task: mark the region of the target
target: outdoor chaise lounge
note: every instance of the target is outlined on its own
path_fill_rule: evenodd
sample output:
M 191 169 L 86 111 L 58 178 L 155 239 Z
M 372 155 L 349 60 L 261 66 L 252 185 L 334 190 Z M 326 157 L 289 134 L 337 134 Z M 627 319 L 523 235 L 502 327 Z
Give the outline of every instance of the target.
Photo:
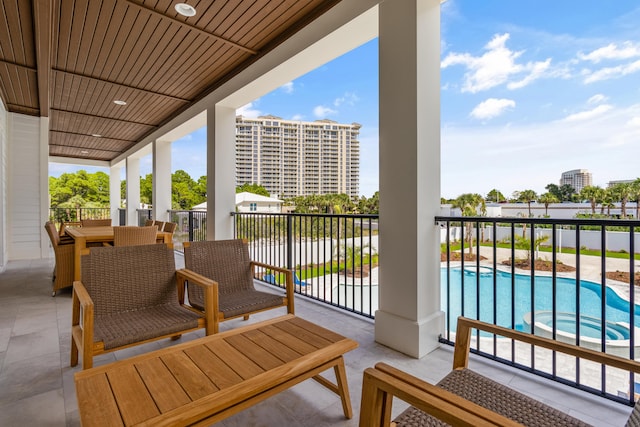
M 240 239 L 190 242 L 184 242 L 185 264 L 186 268 L 205 277 L 214 281 L 213 325 L 214 333 L 218 333 L 218 323 L 232 318 L 243 317 L 246 321 L 251 314 L 274 308 L 286 306 L 288 313 L 294 314 L 294 288 L 292 272 L 286 269 L 250 260 L 247 243 Z M 284 274 L 286 278 L 285 288 L 286 292 L 285 296 L 256 290 L 253 281 L 256 274 L 256 267 Z M 203 298 L 202 289 L 192 285 L 189 280 L 187 287 L 189 305 L 199 312 L 203 309 Z
M 394 420 L 396 427 L 430 426 L 483 426 L 589 426 L 587 424 L 543 403 L 502 385 L 467 368 L 469 356 L 472 329 L 476 329 L 519 341 L 621 369 L 640 373 L 640 363 L 635 361 L 611 355 L 470 319 L 459 317 L 458 321 L 452 371 L 435 386 L 381 362 L 373 368 L 366 369 L 364 373 L 360 421 L 362 427 L 390 425 L 392 399 L 398 398 L 412 405 Z M 638 426 L 640 409 L 637 404 L 626 426 Z
M 105 247 L 92 248 L 82 258 L 82 281 L 74 282 L 72 309 L 72 321 L 71 366 L 78 365 L 78 351 L 82 356 L 83 369 L 92 368 L 93 356 L 163 338 L 176 338 L 184 333 L 206 327 L 207 336 L 212 333 L 212 282 L 185 269 L 176 271 L 173 249 L 165 244 L 152 244 L 139 246 Z M 178 297 L 178 286 L 183 287 L 187 279 L 191 286 L 201 286 L 203 290 L 203 313 L 196 313 L 181 306 Z

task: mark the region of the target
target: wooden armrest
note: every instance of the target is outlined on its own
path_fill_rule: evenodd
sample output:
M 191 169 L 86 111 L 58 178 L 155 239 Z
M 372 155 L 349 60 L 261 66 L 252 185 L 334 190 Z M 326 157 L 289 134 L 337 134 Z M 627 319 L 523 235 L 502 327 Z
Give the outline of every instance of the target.
M 93 345 L 94 331 L 94 304 L 89 294 L 81 281 L 74 281 L 73 285 L 72 320 L 72 335 L 77 336 L 78 340 L 82 343 L 80 346 L 83 350 L 83 354 L 86 354 L 86 349 Z
M 253 275 L 255 276 L 255 267 L 260 267 L 284 274 L 285 276 L 285 288 L 286 294 L 288 301 L 288 313 L 295 314 L 295 310 L 293 302 L 294 300 L 294 283 L 293 274 L 292 270 L 276 266 L 271 265 L 256 261 L 251 261 L 251 267 Z
M 640 373 L 640 362 L 574 345 L 527 333 L 525 333 L 461 316 L 457 320 L 456 339 L 454 353 L 454 358 L 453 369 L 467 368 L 468 364 L 469 351 L 470 347 L 471 330 L 476 329 L 537 346 L 584 359 L 589 360 L 609 366 L 636 373 Z
M 360 421 L 360 426 L 386 426 L 390 424 L 391 410 L 393 397 L 398 398 L 423 411 L 449 424 L 459 426 L 505 426 L 514 427 L 522 425 L 480 406 L 452 393 L 384 364 L 379 364 L 374 368 L 369 368 L 364 371 Z
M 206 335 L 217 333 L 217 324 L 213 320 L 218 318 L 219 310 L 218 283 L 215 281 L 193 271 L 188 269 L 181 269 L 176 271 L 177 284 L 178 288 L 178 296 L 181 305 L 185 306 L 184 301 L 186 282 L 202 287 L 204 295 L 204 315 L 206 322 Z

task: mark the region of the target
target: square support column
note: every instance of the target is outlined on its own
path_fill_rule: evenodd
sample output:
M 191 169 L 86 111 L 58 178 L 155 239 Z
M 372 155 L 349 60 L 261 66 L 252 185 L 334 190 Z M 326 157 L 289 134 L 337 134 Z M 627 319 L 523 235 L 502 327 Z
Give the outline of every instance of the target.
M 207 240 L 217 240 L 233 238 L 233 219 L 229 213 L 235 211 L 235 122 L 236 112 L 235 108 L 217 106 L 207 111 Z
M 444 316 L 440 309 L 439 231 L 433 220 L 440 207 L 440 0 L 391 0 L 379 4 L 380 138 L 379 142 L 380 174 L 380 270 L 379 307 L 375 319 L 375 335 L 376 341 L 414 357 L 421 357 L 439 346 L 438 337 L 443 329 Z
M 138 225 L 138 214 L 137 210 L 140 206 L 140 158 L 128 157 L 126 160 L 126 199 L 127 221 L 127 225 Z
M 171 156 L 171 141 L 162 141 L 158 140 L 153 142 L 153 198 L 152 202 L 153 208 L 153 218 L 157 220 L 166 221 L 170 221 L 169 215 L 167 211 L 171 209 L 172 205 Z
M 120 225 L 119 213 L 120 215 L 119 209 L 121 205 L 121 173 L 122 167 L 118 166 L 114 166 L 110 168 L 109 180 L 110 186 L 110 208 L 112 223 L 112 225 Z

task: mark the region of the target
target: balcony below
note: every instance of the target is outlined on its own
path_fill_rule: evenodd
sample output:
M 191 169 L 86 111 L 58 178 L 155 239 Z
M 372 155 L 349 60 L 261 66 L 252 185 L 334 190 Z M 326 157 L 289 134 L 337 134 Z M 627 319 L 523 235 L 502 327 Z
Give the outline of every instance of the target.
M 71 309 L 71 295 L 68 289 L 61 292 L 53 299 L 50 295 L 50 284 L 53 260 L 11 261 L 0 277 L 0 425 L 78 426 L 79 422 L 73 376 L 81 367 L 69 368 Z M 419 360 L 404 355 L 374 342 L 374 321 L 343 312 L 296 295 L 296 314 L 358 341 L 361 347 L 345 355 L 354 415 L 352 420 L 344 420 L 339 399 L 316 382 L 306 381 L 220 423 L 224 426 L 357 426 L 358 422 L 363 370 L 382 360 L 431 382 L 437 382 L 449 371 L 452 363 L 452 347 L 444 346 Z M 629 407 L 517 370 L 472 355 L 471 368 L 522 392 L 596 426 L 623 426 L 631 410 Z M 163 340 L 96 357 L 94 364 L 99 365 L 171 345 L 173 341 Z M 223 331 L 246 323 L 241 320 L 231 320 L 220 325 Z M 202 331 L 182 336 L 178 343 L 204 336 Z M 249 323 L 272 317 L 275 312 L 252 316 Z M 395 401 L 394 412 L 400 412 L 406 405 Z M 182 256 L 176 255 L 177 265 L 181 266 Z

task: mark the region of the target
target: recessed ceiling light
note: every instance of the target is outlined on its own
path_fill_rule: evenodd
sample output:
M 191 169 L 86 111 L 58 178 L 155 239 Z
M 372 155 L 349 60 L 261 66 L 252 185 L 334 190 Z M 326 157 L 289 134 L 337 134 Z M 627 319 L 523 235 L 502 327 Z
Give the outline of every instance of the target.
M 86 154 L 90 153 L 86 150 L 83 150 L 79 152 L 82 154 Z
M 197 13 L 196 12 L 195 8 L 185 3 L 179 3 L 175 5 L 175 10 L 180 14 L 184 16 L 189 17 L 193 16 Z
M 126 101 L 120 100 L 114 100 L 113 102 L 118 105 L 119 105 L 123 106 L 127 104 Z
M 92 134 L 90 135 L 97 138 L 101 138 L 103 136 L 99 134 Z

